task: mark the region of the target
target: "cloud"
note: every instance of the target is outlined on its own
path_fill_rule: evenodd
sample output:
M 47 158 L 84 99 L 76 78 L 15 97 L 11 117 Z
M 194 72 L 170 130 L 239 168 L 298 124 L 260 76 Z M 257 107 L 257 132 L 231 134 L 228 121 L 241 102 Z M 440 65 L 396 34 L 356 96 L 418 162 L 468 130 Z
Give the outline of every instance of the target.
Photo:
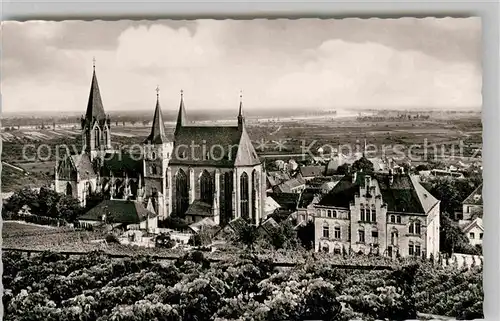
M 161 86 L 162 108 L 175 110 L 178 106 L 180 89 L 184 89 L 187 109 L 237 109 L 240 89 L 244 92 L 245 109 L 267 108 L 310 107 L 332 108 L 351 106 L 374 107 L 394 106 L 407 107 L 452 107 L 479 106 L 481 102 L 480 19 L 437 20 L 433 19 L 362 20 L 358 19 L 326 20 L 315 19 L 293 20 L 239 20 L 79 22 L 37 22 L 5 24 L 3 32 L 2 87 L 4 110 L 61 110 L 84 111 L 92 72 L 92 56 L 97 58 L 97 72 L 106 111 L 129 109 L 151 111 L 154 106 L 156 84 Z

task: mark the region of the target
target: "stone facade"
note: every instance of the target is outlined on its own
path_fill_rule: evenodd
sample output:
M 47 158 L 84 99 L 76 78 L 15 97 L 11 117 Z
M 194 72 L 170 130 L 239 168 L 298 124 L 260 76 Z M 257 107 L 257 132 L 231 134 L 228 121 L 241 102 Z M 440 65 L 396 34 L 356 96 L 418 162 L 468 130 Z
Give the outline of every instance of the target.
M 340 187 L 336 187 L 321 201 L 315 206 L 316 212 L 314 219 L 315 227 L 315 250 L 333 252 L 339 250 L 366 254 L 373 253 L 392 257 L 401 256 L 415 256 L 430 257 L 431 253 L 435 258 L 439 251 L 439 202 L 426 192 L 419 183 L 407 175 L 399 176 L 394 186 L 391 186 L 392 175 L 383 176 L 379 174 L 375 177 L 368 175 L 359 176 L 355 173 L 344 178 Z M 381 190 L 380 183 L 386 177 L 388 181 Z

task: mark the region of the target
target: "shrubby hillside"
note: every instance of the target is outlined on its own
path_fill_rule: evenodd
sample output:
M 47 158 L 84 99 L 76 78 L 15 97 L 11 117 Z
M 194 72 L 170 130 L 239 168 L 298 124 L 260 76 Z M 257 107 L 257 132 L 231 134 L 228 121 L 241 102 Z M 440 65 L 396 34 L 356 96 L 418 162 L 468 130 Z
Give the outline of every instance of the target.
M 12 253 L 3 253 L 4 270 L 3 281 L 5 292 L 3 299 L 5 320 L 90 320 L 94 321 L 121 320 L 338 320 L 360 319 L 367 320 L 381 319 L 396 320 L 415 319 L 418 313 L 445 315 L 459 319 L 482 318 L 483 287 L 481 266 L 467 271 L 452 266 L 444 268 L 418 261 L 403 265 L 395 265 L 391 271 L 333 269 L 327 264 L 312 260 L 294 268 L 275 270 L 270 262 L 245 254 L 221 263 L 209 263 L 199 251 L 171 263 L 156 263 L 147 258 L 113 259 L 97 252 L 69 259 L 49 252 L 28 258 Z

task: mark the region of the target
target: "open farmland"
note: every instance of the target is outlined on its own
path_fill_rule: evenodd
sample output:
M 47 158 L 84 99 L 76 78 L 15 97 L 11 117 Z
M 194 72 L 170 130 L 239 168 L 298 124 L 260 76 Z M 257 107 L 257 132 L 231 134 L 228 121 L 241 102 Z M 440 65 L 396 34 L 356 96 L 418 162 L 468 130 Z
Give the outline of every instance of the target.
M 350 145 L 353 152 L 360 151 L 366 138 L 368 144 L 376 146 L 377 150 L 371 157 L 381 156 L 382 150 L 388 156 L 393 156 L 391 147 L 397 144 L 401 146 L 401 151 L 406 152 L 411 145 L 437 144 L 438 150 L 430 148 L 427 155 L 431 158 L 435 152 L 438 157 L 447 157 L 453 152 L 452 147 L 457 154 L 459 141 L 463 141 L 463 156 L 473 161 L 480 161 L 482 145 L 482 126 L 480 113 L 463 112 L 465 113 L 431 113 L 428 119 L 395 119 L 390 117 L 379 119 L 348 117 L 316 117 L 296 119 L 289 117 L 276 120 L 272 118 L 266 119 L 255 117 L 247 119 L 247 129 L 257 151 L 261 155 L 278 154 L 282 155 L 301 153 L 310 146 L 310 151 L 315 154 L 320 146 L 327 145 L 336 148 L 341 145 Z M 3 141 L 2 160 L 29 172 L 30 183 L 38 187 L 46 183 L 49 176 L 53 171 L 57 155 L 56 146 L 67 145 L 71 151 L 81 151 L 80 127 L 74 124 L 47 129 L 23 128 L 0 132 Z M 115 148 L 137 144 L 141 144 L 150 131 L 149 122 L 111 122 L 112 143 Z M 17 173 L 11 168 L 2 173 L 4 191 L 8 191 L 18 187 L 13 176 L 26 180 L 24 173 Z M 167 122 L 165 127 L 168 138 L 173 139 L 174 122 Z M 413 155 L 425 155 L 421 147 L 414 147 L 412 151 Z M 220 121 L 226 125 L 236 122 Z M 41 155 L 43 159 L 32 159 Z M 375 150 L 370 146 L 370 154 Z M 200 120 L 199 125 L 203 126 L 204 122 Z M 26 150 L 23 156 L 23 146 Z M 40 147 L 43 143 L 48 146 Z M 265 147 L 260 144 L 266 142 Z

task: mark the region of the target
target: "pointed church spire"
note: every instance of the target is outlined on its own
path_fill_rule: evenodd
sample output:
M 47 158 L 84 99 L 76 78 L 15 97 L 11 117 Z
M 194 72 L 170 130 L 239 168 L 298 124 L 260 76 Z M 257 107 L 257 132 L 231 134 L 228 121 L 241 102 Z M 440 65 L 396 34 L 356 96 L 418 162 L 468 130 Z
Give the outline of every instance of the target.
M 175 131 L 175 135 L 179 130 L 179 129 L 187 124 L 187 118 L 184 104 L 183 97 L 183 90 L 181 90 L 181 98 L 180 105 L 177 118 L 177 122 Z
M 155 111 L 154 113 L 152 126 L 150 134 L 146 140 L 146 143 L 157 144 L 161 144 L 167 142 L 167 138 L 166 138 L 163 119 L 160 105 L 159 100 L 159 85 L 156 89 L 157 97 Z
M 240 130 L 243 129 L 244 125 L 244 120 L 243 111 L 242 96 L 242 92 L 240 89 L 240 102 L 239 107 L 238 122 L 238 126 Z
M 106 117 L 103 106 L 99 88 L 95 70 L 95 57 L 93 60 L 93 74 L 91 84 L 90 92 L 87 106 L 86 115 L 86 121 L 90 123 L 94 118 L 98 121 L 105 121 Z

